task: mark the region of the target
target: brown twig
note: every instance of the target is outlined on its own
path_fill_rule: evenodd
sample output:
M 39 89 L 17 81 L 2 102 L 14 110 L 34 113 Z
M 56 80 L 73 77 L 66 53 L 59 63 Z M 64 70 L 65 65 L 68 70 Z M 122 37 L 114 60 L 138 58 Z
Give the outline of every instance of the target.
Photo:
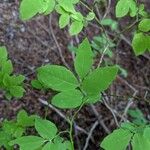
M 51 14 L 49 17 L 49 27 L 54 41 L 56 45 L 59 52 L 59 53 L 61 60 L 66 67 L 71 70 L 70 66 L 68 64 L 65 59 L 63 55 L 62 50 L 60 47 L 56 37 L 54 33 L 53 27 L 52 27 Z
M 93 133 L 93 132 L 99 123 L 100 122 L 96 121 L 95 122 L 92 126 L 92 127 L 89 132 L 87 139 L 86 137 L 86 142 L 84 146 L 83 150 L 87 150 L 89 143 L 90 140 Z
M 108 135 L 110 132 L 110 131 L 107 127 L 102 119 L 102 117 L 97 111 L 94 105 L 91 105 L 91 109 L 92 109 L 99 122 L 99 123 L 103 128 Z
M 54 111 L 62 118 L 68 123 L 69 123 L 69 121 L 66 117 L 61 111 L 54 107 L 46 101 L 40 98 L 37 100 L 44 105 L 48 106 L 50 108 Z M 76 129 L 84 133 L 84 134 L 88 134 L 86 130 L 82 128 L 77 125 L 76 124 Z

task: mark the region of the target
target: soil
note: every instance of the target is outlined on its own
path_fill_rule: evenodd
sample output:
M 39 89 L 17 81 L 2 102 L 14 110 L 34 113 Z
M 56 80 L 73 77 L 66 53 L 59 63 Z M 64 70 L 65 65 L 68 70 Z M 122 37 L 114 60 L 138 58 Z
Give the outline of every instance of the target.
M 47 63 L 63 65 L 56 45 L 52 36 L 49 24 L 49 16 L 39 16 L 27 22 L 23 22 L 19 19 L 18 8 L 18 1 L 3 0 L 0 4 L 0 46 L 5 45 L 8 50 L 10 59 L 12 60 L 14 67 L 14 72 L 17 74 L 22 74 L 26 76 L 26 84 L 25 82 L 26 93 L 24 97 L 19 100 L 14 99 L 10 101 L 5 99 L 2 92 L 0 92 L 0 120 L 9 119 L 14 119 L 19 110 L 24 109 L 30 114 L 37 114 L 42 117 L 46 117 L 57 124 L 58 128 L 63 131 L 65 129 L 69 127 L 65 120 L 60 117 L 56 112 L 40 103 L 38 99 L 50 100 L 54 93 L 50 91 L 46 93 L 33 89 L 30 84 L 31 80 L 35 78 L 36 74 L 35 72 L 38 67 Z M 135 108 L 136 107 L 140 108 L 143 112 L 146 118 L 150 120 L 150 58 L 150 54 L 146 53 L 140 57 L 135 57 L 129 43 L 123 40 L 115 42 L 117 43 L 117 48 L 113 50 L 114 55 L 113 62 L 117 63 L 127 70 L 128 74 L 126 78 L 120 75 L 107 92 L 109 100 L 109 105 L 121 115 L 126 107 L 130 97 L 132 97 L 135 91 L 137 91 L 137 98 L 133 98 L 134 103 L 131 107 Z M 71 53 L 67 50 L 68 43 L 74 42 L 76 44 L 75 38 L 70 37 L 66 29 L 60 30 L 58 26 L 58 16 L 53 13 L 52 22 L 53 30 L 63 54 L 63 56 L 72 69 L 73 68 L 72 57 Z M 76 124 L 88 132 L 97 119 L 90 106 L 85 106 L 79 114 L 76 120 Z M 103 103 L 96 103 L 95 107 L 102 119 L 111 132 L 116 126 L 113 116 Z M 107 134 L 101 125 L 97 125 L 96 129 L 93 131 L 92 138 L 89 143 L 88 150 L 98 150 L 100 142 Z M 81 131 L 75 130 L 74 136 L 76 148 L 78 150 L 83 148 L 87 137 L 87 135 Z M 90 25 L 79 35 L 80 42 L 86 35 L 90 40 L 95 35 L 100 34 L 100 30 Z M 128 18 L 120 21 L 120 29 L 132 21 Z M 124 34 L 127 40 L 131 41 L 133 29 Z M 146 6 L 150 8 L 149 0 L 145 0 Z M 66 114 L 71 113 L 68 111 L 61 111 Z M 116 96 L 109 96 L 112 95 L 121 95 L 120 97 Z

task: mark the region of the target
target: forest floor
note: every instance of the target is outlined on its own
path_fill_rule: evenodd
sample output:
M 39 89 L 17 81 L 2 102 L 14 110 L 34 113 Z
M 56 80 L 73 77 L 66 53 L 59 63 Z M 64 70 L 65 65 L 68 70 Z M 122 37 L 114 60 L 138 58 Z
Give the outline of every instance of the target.
M 26 85 L 25 83 L 26 92 L 25 96 L 19 100 L 7 101 L 0 92 L 0 120 L 14 118 L 19 110 L 24 109 L 30 114 L 37 114 L 42 117 L 46 117 L 55 122 L 60 130 L 65 130 L 68 126 L 65 120 L 58 115 L 54 109 L 44 105 L 42 101 L 46 102 L 46 101 L 51 99 L 53 92 L 49 91 L 48 93 L 41 92 L 32 88 L 30 82 L 36 75 L 36 68 L 44 64 L 50 63 L 51 64 L 59 64 L 63 65 L 57 45 L 53 39 L 56 38 L 64 58 L 72 69 L 73 67 L 72 56 L 70 52 L 67 48 L 68 44 L 73 42 L 76 46 L 86 35 L 91 41 L 94 35 L 100 35 L 100 30 L 90 25 L 76 38 L 74 37 L 70 37 L 66 29 L 60 30 L 57 23 L 59 18 L 54 13 L 51 17 L 47 16 L 39 16 L 27 22 L 22 22 L 18 16 L 18 3 L 13 1 L 11 2 L 0 2 L 0 46 L 5 45 L 8 50 L 10 59 L 11 59 L 14 65 L 14 72 L 17 74 L 22 74 L 26 76 Z M 78 150 L 83 149 L 88 134 L 93 126 L 95 125 L 95 129 L 93 131 L 91 139 L 88 146 L 88 150 L 99 150 L 99 143 L 107 134 L 107 129 L 103 129 L 106 127 L 111 131 L 117 127 L 116 123 L 112 114 L 112 111 L 119 122 L 127 107 L 135 108 L 137 107 L 142 110 L 146 118 L 150 120 L 150 55 L 147 53 L 136 58 L 131 48 L 132 29 L 124 34 L 122 39 L 116 42 L 117 46 L 113 51 L 114 56 L 112 59 L 113 62 L 118 64 L 122 67 L 127 70 L 129 76 L 125 77 L 119 75 L 114 83 L 106 93 L 107 95 L 105 103 L 97 103 L 93 106 L 87 106 L 82 109 L 77 118 L 76 121 L 74 138 L 76 142 L 76 149 Z M 122 30 L 127 23 L 128 25 L 131 19 L 127 18 L 123 21 L 121 20 L 119 26 Z M 64 114 L 70 113 L 68 111 L 60 111 Z M 78 130 L 77 126 L 82 127 Z M 148 3 L 149 7 L 150 3 Z

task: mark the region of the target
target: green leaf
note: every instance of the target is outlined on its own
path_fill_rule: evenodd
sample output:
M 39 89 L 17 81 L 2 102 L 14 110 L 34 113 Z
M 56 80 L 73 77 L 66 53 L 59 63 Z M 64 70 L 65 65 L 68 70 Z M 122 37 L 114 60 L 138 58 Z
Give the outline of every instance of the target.
M 147 43 L 147 47 L 150 53 L 150 36 L 148 34 L 146 37 Z
M 64 139 L 58 136 L 58 138 L 57 136 L 54 140 L 54 142 L 52 150 L 72 150 L 72 147 L 70 141 L 64 141 Z
M 23 96 L 23 95 L 25 91 L 23 87 L 19 86 L 13 86 L 9 88 L 10 94 L 15 97 L 18 98 L 24 97 Z
M 125 122 L 121 124 L 121 128 L 126 129 L 132 132 L 135 132 L 136 126 L 136 125 L 130 122 Z
M 122 17 L 128 14 L 129 10 L 129 2 L 130 1 L 126 0 L 126 2 L 123 0 L 119 0 L 116 6 L 116 17 L 119 17 L 117 18 Z
M 10 150 L 11 149 L 8 143 L 9 143 L 10 140 L 11 142 L 11 135 L 8 134 L 3 131 L 0 131 L 0 147 L 3 146 L 6 148 L 8 149 L 6 150 Z
M 112 133 L 105 138 L 102 142 L 100 146 L 105 150 L 126 150 L 127 147 L 130 141 L 132 136 L 133 136 L 133 132 L 132 134 L 130 131 L 122 129 L 118 129 L 114 131 L 112 132 L 114 133 Z
M 83 15 L 79 12 L 75 12 L 77 13 L 71 14 L 71 16 L 72 18 L 77 21 L 82 22 L 83 20 Z
M 126 2 L 123 1 L 125 0 L 119 0 L 116 6 L 116 17 L 121 18 L 119 17 L 123 17 L 129 13 L 127 12 L 130 12 L 130 16 L 132 17 L 136 16 L 136 15 L 138 8 L 137 8 L 135 0 L 126 0 Z
M 54 149 L 55 145 L 55 144 L 51 142 L 49 142 L 43 146 L 42 150 L 56 150 Z
M 47 65 L 45 66 L 44 66 L 38 69 L 38 80 L 42 83 L 49 88 L 53 88 L 51 89 L 59 91 L 64 91 L 74 89 L 77 87 L 78 87 L 78 82 L 76 78 L 75 77 L 72 72 L 64 67 L 55 65 Z
M 143 33 L 136 33 L 134 36 L 132 43 L 132 46 L 134 51 L 136 55 L 136 56 L 140 55 L 144 53 L 148 47 L 148 43 L 146 35 L 145 37 Z
M 66 13 L 65 13 L 61 15 L 59 19 L 59 27 L 62 28 L 63 28 L 69 24 L 70 20 L 70 15 Z
M 9 143 L 10 146 L 12 146 L 16 144 L 18 144 L 19 145 L 21 150 L 27 150 L 32 149 L 30 150 L 35 150 L 41 147 L 45 142 L 45 140 L 43 138 L 35 136 L 23 136 L 25 137 L 18 138 L 10 142 Z
M 97 94 L 99 95 L 92 95 L 85 97 L 85 100 L 87 104 L 93 104 L 99 101 L 101 101 L 101 94 Z
M 88 39 L 85 39 L 80 45 L 76 53 L 76 56 L 74 64 L 75 68 L 76 71 L 80 78 L 83 79 L 89 72 L 92 66 L 93 62 L 93 54 L 90 43 L 89 43 Z
M 146 18 L 147 16 L 148 18 L 148 14 L 145 10 L 145 8 L 144 4 L 140 4 L 138 10 L 139 8 L 138 12 L 141 16 Z
M 55 7 L 55 9 L 57 13 L 63 15 L 61 14 L 67 13 L 69 12 L 66 12 L 58 3 Z
M 4 85 L 7 87 L 9 87 L 17 85 L 21 85 L 22 83 L 25 79 L 26 78 L 22 75 L 16 76 L 10 76 L 7 74 L 5 74 L 3 80 Z
M 139 26 L 139 30 L 144 31 L 142 32 L 146 32 L 150 31 L 150 19 L 143 19 L 139 24 L 138 28 Z
M 4 47 L 0 47 L 0 61 L 5 60 L 7 60 L 7 54 L 8 56 L 7 52 L 6 47 L 2 46 Z
M 42 150 L 72 150 L 71 144 L 70 141 L 64 141 L 64 142 L 61 140 L 57 138 L 55 139 L 54 140 L 54 144 L 53 142 L 49 142 L 46 144 L 44 146 Z
M 11 74 L 13 72 L 13 68 L 12 64 L 10 60 L 6 61 L 5 60 L 2 64 L 2 68 L 1 71 L 6 74 Z
M 42 89 L 43 87 L 41 83 L 39 82 L 41 81 L 36 80 L 32 80 L 31 83 L 32 87 L 36 88 L 37 89 Z
M 77 11 L 75 11 L 73 3 L 69 0 L 57 0 L 60 6 L 66 11 L 71 13 L 75 13 Z
M 83 96 L 81 92 L 78 90 L 69 90 L 71 91 L 66 91 L 58 94 L 54 96 L 52 100 L 52 104 L 56 106 L 57 107 L 66 109 L 64 108 L 74 108 L 78 107 L 82 104 L 82 100 Z
M 114 21 L 113 20 L 109 18 L 104 18 L 106 19 L 101 20 L 101 24 L 107 26 L 111 26 Z
M 69 32 L 71 36 L 76 35 L 81 32 L 81 31 L 83 28 L 83 22 L 79 21 L 74 21 L 71 25 L 69 31 Z
M 95 13 L 93 12 L 88 12 L 90 13 L 86 16 L 86 20 L 89 21 L 93 20 L 95 17 Z
M 109 18 L 104 18 L 106 19 L 102 19 L 100 23 L 105 26 L 110 26 L 112 30 L 116 30 L 118 26 L 118 23 L 115 21 Z M 107 37 L 106 36 L 106 38 L 107 38 Z
M 69 43 L 68 47 L 67 47 L 70 52 L 76 53 L 78 48 L 70 44 Z
M 38 118 L 35 120 L 35 127 L 40 136 L 44 138 L 44 139 L 51 140 L 55 137 L 57 132 L 57 128 L 54 123 L 50 122 L 52 121 L 45 120 Z
M 11 100 L 12 99 L 12 95 L 7 91 L 5 94 L 5 96 L 7 100 Z
M 129 0 L 130 14 L 131 18 L 132 17 L 136 16 L 138 9 L 137 5 L 136 4 L 135 0 Z
M 110 49 L 115 47 L 115 44 L 110 40 L 112 39 L 110 39 L 103 34 L 102 35 L 96 36 L 94 36 L 91 46 L 93 47 L 95 51 L 97 51 L 101 54 L 103 54 L 104 52 L 104 54 L 109 56 L 110 57 L 114 56 L 113 55 L 113 53 Z M 106 45 L 108 45 L 110 46 L 106 49 L 105 49 Z M 105 50 L 105 53 L 104 51 Z
M 25 131 L 25 128 L 24 128 L 17 123 L 15 122 L 17 121 L 9 121 L 5 120 L 3 123 L 2 129 L 8 137 L 8 135 L 11 137 L 11 140 L 8 141 L 11 141 L 12 139 L 12 138 L 18 138 L 22 136 Z
M 128 113 L 133 119 L 133 121 L 132 122 L 137 125 L 141 126 L 142 125 L 146 125 L 148 121 L 145 119 L 144 115 L 140 109 L 136 108 L 134 111 L 134 109 L 130 109 L 129 108 Z
M 65 150 L 72 150 L 72 146 L 70 141 L 65 141 L 63 144 Z
M 47 0 L 47 8 L 45 12 L 43 13 L 46 15 L 50 14 L 54 9 L 55 7 L 55 0 Z
M 150 140 L 144 137 L 142 134 L 138 133 L 136 134 L 135 134 L 131 143 L 132 145 L 133 150 L 149 150 L 150 148 Z
M 11 76 L 7 74 L 4 74 L 3 81 L 4 86 L 9 87 L 14 85 L 14 83 Z
M 111 26 L 111 30 L 117 30 L 118 26 L 118 23 L 114 21 Z
M 36 116 L 33 115 L 29 116 L 28 115 L 26 111 L 24 110 L 23 110 L 19 111 L 19 113 L 17 115 L 17 121 L 18 125 L 22 126 L 23 127 L 29 127 L 34 126 L 34 124 Z
M 79 1 L 80 0 L 70 0 L 73 4 L 77 4 Z
M 150 127 L 146 127 L 144 130 L 143 136 L 150 141 Z
M 16 131 L 14 132 L 13 136 L 17 138 L 21 137 L 25 131 L 26 130 L 22 127 L 17 127 Z
M 112 82 L 116 77 L 118 71 L 118 67 L 114 66 L 112 67 L 105 67 L 99 68 L 95 70 L 89 75 L 87 76 L 83 82 L 82 87 L 82 89 L 88 94 L 86 95 L 92 96 L 97 95 L 101 92 L 107 89 Z
M 14 121 L 9 121 L 5 120 L 3 123 L 2 130 L 7 134 L 11 135 L 12 134 L 13 135 L 16 130 L 18 126 L 17 125 Z
M 21 85 L 24 80 L 25 80 L 25 76 L 21 75 L 17 75 L 19 76 L 12 76 L 12 77 L 14 80 L 16 85 Z
M 22 0 L 20 7 L 20 16 L 22 20 L 27 20 L 31 18 L 37 14 L 41 9 L 42 8 L 44 3 L 43 2 L 45 1 L 41 0 Z
M 120 66 L 121 65 L 117 65 L 118 68 L 120 72 L 120 74 L 126 78 L 128 75 L 128 71 Z

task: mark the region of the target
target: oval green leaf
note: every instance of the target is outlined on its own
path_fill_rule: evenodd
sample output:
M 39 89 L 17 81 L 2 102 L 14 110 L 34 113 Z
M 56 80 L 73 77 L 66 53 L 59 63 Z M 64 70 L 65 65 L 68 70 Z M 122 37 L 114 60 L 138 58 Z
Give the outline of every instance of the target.
M 25 137 L 21 137 L 14 140 L 10 142 L 9 143 L 10 146 L 12 146 L 16 144 L 18 144 L 19 145 L 21 150 L 30 150 L 28 149 L 36 150 L 42 146 L 44 144 L 45 140 L 43 138 L 35 136 L 23 136 Z
M 116 66 L 112 66 L 114 67 L 107 67 L 99 68 L 95 70 L 85 78 L 84 82 L 83 80 L 82 89 L 88 94 L 86 95 L 92 96 L 97 95 L 101 92 L 102 92 L 107 89 L 112 82 L 116 77 L 118 71 L 118 67 Z
M 76 78 L 75 77 L 72 72 L 64 67 L 55 65 L 45 65 L 47 66 L 40 67 L 38 70 L 38 80 L 45 85 L 44 86 L 44 87 L 50 88 L 54 90 L 61 91 L 71 90 L 76 88 L 77 86 L 78 88 L 78 82 Z
M 143 19 L 139 24 L 138 28 L 139 26 L 139 30 L 144 31 L 142 32 L 146 32 L 150 31 L 150 19 Z
M 80 78 L 83 79 L 89 72 L 92 66 L 93 62 L 93 53 L 89 42 L 88 39 L 85 39 L 80 45 L 76 53 L 76 56 L 74 64 L 75 68 L 76 71 Z
M 79 107 L 82 103 L 83 96 L 81 92 L 78 90 L 69 90 L 71 91 L 66 91 L 58 94 L 54 96 L 52 100 L 52 104 L 57 107 L 66 109 Z
M 41 137 L 42 137 L 48 140 L 52 140 L 56 135 L 57 131 L 57 128 L 54 123 L 50 122 L 52 121 L 45 120 L 38 118 L 35 120 L 35 128 Z
M 105 150 L 125 150 L 127 147 L 130 141 L 132 136 L 133 136 L 133 132 L 132 134 L 129 130 L 120 129 L 118 129 L 116 130 L 105 138 L 102 142 L 100 146 Z

